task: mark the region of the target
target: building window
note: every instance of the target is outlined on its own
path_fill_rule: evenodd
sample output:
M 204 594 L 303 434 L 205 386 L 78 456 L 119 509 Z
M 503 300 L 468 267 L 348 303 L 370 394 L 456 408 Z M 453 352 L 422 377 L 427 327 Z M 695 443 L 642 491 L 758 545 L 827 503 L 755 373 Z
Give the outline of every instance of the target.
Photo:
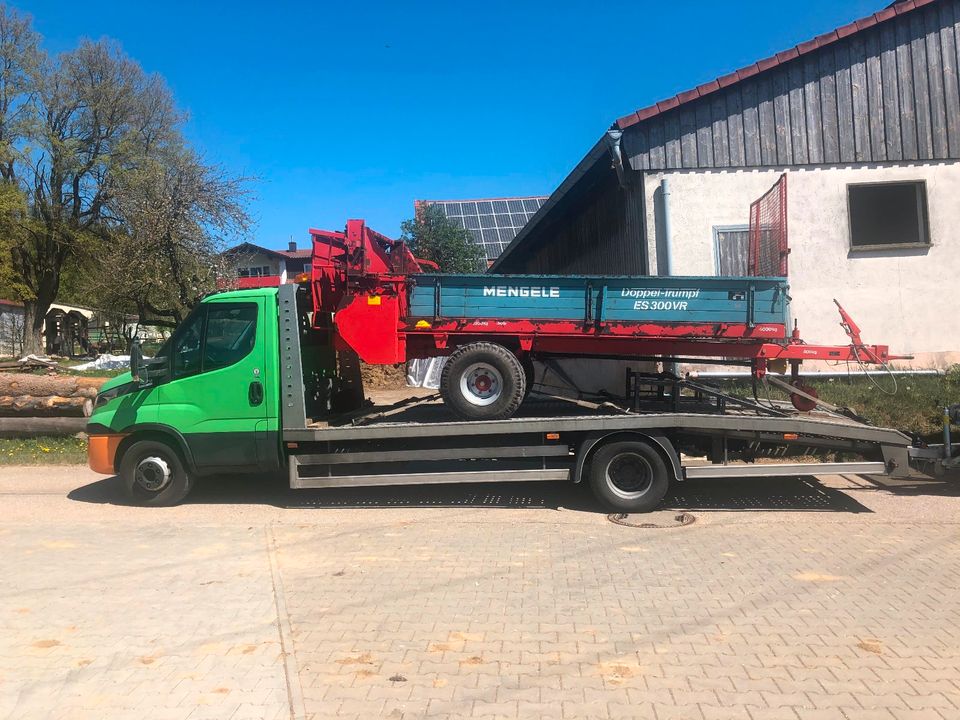
M 925 181 L 911 182 L 895 182 L 847 185 L 851 249 L 856 251 L 930 246 L 926 189 Z
M 263 277 L 271 275 L 269 266 L 256 266 L 258 267 L 238 268 L 237 272 L 239 277 L 243 278 L 252 277 Z
M 749 241 L 749 225 L 737 225 L 735 226 L 714 226 L 713 231 L 714 237 L 715 265 L 718 276 L 746 276 L 748 269 Z

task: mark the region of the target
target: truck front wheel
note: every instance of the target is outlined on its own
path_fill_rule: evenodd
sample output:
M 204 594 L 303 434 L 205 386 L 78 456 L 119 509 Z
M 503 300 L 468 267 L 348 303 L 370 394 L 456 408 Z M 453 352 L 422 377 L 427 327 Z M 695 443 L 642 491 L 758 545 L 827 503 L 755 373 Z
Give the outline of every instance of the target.
M 478 342 L 462 346 L 452 353 L 443 367 L 440 384 L 440 391 L 445 404 L 461 417 L 471 420 L 490 420 L 510 418 L 524 399 L 526 388 L 526 377 L 519 360 L 510 350 L 496 343 Z
M 177 452 L 165 443 L 152 440 L 144 440 L 133 443 L 122 456 L 119 471 L 128 498 L 139 505 L 152 506 L 167 506 L 177 504 L 185 498 L 192 488 L 193 480 Z
M 666 464 L 660 454 L 646 442 L 632 440 L 612 442 L 599 448 L 590 460 L 589 479 L 593 491 L 598 500 L 610 510 L 628 513 L 650 512 L 657 507 L 669 488 L 669 477 Z

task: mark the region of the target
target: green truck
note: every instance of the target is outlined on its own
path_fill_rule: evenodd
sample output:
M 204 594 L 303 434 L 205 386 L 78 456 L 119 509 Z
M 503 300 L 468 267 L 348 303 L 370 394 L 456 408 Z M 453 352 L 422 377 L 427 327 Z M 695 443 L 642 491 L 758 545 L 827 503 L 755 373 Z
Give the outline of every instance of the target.
M 286 472 L 293 488 L 329 488 L 371 485 L 539 480 L 588 480 L 602 505 L 618 512 L 641 512 L 657 507 L 671 483 L 695 477 L 783 476 L 840 472 L 908 474 L 910 438 L 895 430 L 873 427 L 833 412 L 797 413 L 792 407 L 748 402 L 678 381 L 634 376 L 624 407 L 611 409 L 610 403 L 529 402 L 523 415 L 504 420 L 458 420 L 439 402 L 338 413 L 338 395 L 359 390 L 338 380 L 344 362 L 321 331 L 312 328 L 308 287 L 291 285 L 216 293 L 204 299 L 156 354 L 103 386 L 88 424 L 90 468 L 100 473 L 120 476 L 131 500 L 144 505 L 170 505 L 185 499 L 198 477 L 215 474 Z M 755 458 L 838 454 L 861 459 L 849 462 L 751 464 Z M 689 462 L 698 455 L 708 462 Z

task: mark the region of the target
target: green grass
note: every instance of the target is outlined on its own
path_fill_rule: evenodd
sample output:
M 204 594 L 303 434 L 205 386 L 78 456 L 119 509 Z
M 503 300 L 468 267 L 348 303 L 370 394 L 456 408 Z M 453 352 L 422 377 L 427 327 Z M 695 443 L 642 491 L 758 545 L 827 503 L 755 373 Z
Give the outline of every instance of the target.
M 62 437 L 4 438 L 0 438 L 0 465 L 44 465 L 85 464 L 87 460 L 87 446 L 86 441 L 72 436 Z
M 936 439 L 942 431 L 942 410 L 944 406 L 960 402 L 960 366 L 955 366 L 943 376 L 897 376 L 896 381 L 896 394 L 887 394 L 894 390 L 894 380 L 889 376 L 873 376 L 876 386 L 865 376 L 854 373 L 848 378 L 812 380 L 804 379 L 805 383 L 815 388 L 820 398 L 834 405 L 850 408 L 874 425 L 895 428 L 920 435 L 927 439 Z M 749 380 L 731 380 L 720 383 L 725 390 L 740 396 L 753 396 Z M 771 387 L 769 395 L 770 399 L 787 399 L 786 394 Z M 757 392 L 762 401 L 767 395 L 761 385 Z

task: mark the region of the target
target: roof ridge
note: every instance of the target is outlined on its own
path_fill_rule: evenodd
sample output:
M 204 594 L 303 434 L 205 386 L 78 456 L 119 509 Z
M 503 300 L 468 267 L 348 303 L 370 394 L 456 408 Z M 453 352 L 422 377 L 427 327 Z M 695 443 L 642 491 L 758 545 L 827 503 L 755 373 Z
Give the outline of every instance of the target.
M 696 100 L 716 91 L 780 65 L 881 23 L 910 12 L 924 6 L 932 4 L 939 0 L 900 0 L 875 13 L 854 21 L 785 50 L 671 97 L 635 111 L 617 119 L 614 125 L 621 130 L 677 107 L 682 104 Z

